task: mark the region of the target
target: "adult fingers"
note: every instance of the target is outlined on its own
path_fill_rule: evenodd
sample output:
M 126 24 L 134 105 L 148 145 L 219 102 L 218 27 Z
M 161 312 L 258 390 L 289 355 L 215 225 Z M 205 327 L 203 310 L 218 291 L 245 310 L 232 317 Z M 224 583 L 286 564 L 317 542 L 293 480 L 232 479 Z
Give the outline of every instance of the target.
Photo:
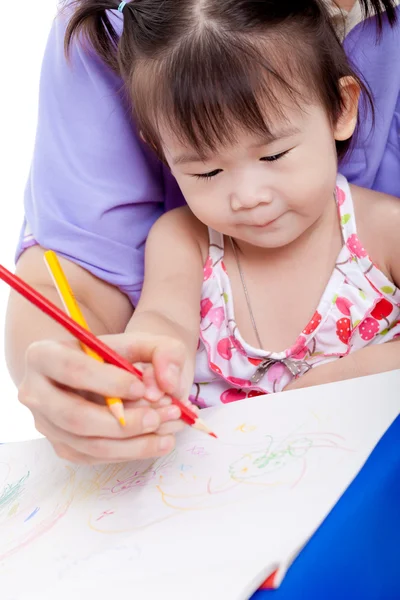
M 113 396 L 131 399 L 135 400 L 144 396 L 145 390 L 143 383 L 130 373 L 114 366 L 96 361 L 77 348 L 73 348 L 69 345 L 46 340 L 33 343 L 28 347 L 26 355 L 26 374 L 28 378 L 30 373 L 38 373 L 60 384 L 76 390 L 83 390 L 104 396 Z
M 57 455 L 61 458 L 76 464 L 90 465 L 99 464 L 99 460 L 92 457 L 78 452 L 66 444 L 60 442 L 56 442 L 51 444 L 52 445 Z
M 187 425 L 181 420 L 177 420 L 175 421 L 170 421 L 162 423 L 158 429 L 157 429 L 156 433 L 160 435 L 174 434 L 174 435 L 178 433 L 187 427 Z
M 123 459 L 110 456 L 105 460 L 101 457 L 97 457 L 82 453 L 67 444 L 60 442 L 54 442 L 52 445 L 57 455 L 61 458 L 76 464 L 91 465 L 110 463 L 117 463 L 124 462 L 127 460 L 131 460 L 131 458 Z M 152 455 L 150 449 L 147 454 L 145 453 L 139 458 L 143 459 L 156 458 L 156 455 Z M 161 457 L 163 454 L 159 454 Z
M 174 448 L 175 440 L 174 435 L 167 435 L 151 434 L 125 439 L 91 438 L 76 436 L 58 428 L 44 418 L 40 418 L 35 421 L 37 429 L 47 437 L 60 457 L 75 462 L 90 464 L 96 464 L 112 462 L 121 462 L 144 459 L 161 456 L 169 453 Z
M 104 438 L 79 438 L 74 441 L 74 449 L 83 454 L 88 455 L 100 462 L 121 462 L 162 456 L 172 451 L 175 445 L 175 439 L 173 435 L 167 435 L 150 434 L 126 439 L 112 440 Z
M 126 411 L 126 426 L 122 428 L 109 411 L 108 407 L 89 402 L 70 390 L 58 388 L 49 381 L 41 377 L 37 377 L 34 381 L 27 382 L 19 388 L 19 401 L 30 409 L 34 416 L 42 415 L 59 429 L 69 432 L 77 436 L 115 438 L 126 438 L 145 434 L 157 430 L 166 416 L 172 414 L 172 418 L 179 418 L 179 411 L 171 411 L 171 406 L 163 408 L 164 413 L 155 410 L 148 406 L 142 406 Z

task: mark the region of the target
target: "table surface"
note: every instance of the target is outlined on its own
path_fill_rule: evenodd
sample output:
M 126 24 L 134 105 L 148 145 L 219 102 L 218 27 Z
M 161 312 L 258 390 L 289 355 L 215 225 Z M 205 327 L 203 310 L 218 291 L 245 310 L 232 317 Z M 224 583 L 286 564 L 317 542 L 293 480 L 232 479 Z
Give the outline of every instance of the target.
M 350 600 L 400 600 L 400 418 L 399 416 L 381 440 L 359 474 L 290 568 L 278 590 L 258 591 L 251 600 L 327 600 L 331 599 Z

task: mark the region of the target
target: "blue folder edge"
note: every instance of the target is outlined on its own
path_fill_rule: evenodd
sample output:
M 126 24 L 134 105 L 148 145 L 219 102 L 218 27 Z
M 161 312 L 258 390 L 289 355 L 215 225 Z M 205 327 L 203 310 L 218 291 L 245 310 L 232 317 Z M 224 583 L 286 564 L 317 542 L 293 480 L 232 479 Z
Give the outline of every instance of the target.
M 364 466 L 337 504 L 291 566 L 278 590 L 259 590 L 253 595 L 252 600 L 326 600 L 332 599 L 349 600 L 400 600 L 400 415 L 381 439 Z

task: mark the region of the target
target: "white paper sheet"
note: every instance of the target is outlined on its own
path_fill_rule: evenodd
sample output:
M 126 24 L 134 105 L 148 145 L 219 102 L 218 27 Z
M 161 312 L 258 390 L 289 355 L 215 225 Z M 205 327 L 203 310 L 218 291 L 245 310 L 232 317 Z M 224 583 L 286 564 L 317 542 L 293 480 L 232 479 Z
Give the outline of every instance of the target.
M 152 600 L 161 592 L 164 598 L 184 599 L 233 600 L 247 597 L 268 574 L 280 566 L 282 576 L 287 565 L 309 538 L 353 479 L 380 438 L 400 412 L 400 371 L 387 374 L 306 390 L 255 398 L 202 412 L 202 416 L 219 436 L 218 441 L 188 428 L 180 435 L 176 451 L 164 459 L 94 467 L 79 467 L 58 459 L 45 439 L 0 446 L 0 596 L 2 600 L 107 599 L 112 595 L 129 592 L 139 600 Z

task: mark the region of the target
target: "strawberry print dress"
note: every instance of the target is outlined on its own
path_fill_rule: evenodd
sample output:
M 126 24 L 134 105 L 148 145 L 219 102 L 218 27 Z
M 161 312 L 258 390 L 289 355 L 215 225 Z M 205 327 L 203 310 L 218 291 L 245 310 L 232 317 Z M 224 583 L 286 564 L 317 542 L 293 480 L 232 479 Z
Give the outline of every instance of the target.
M 189 400 L 201 408 L 234 401 L 257 395 L 282 391 L 293 378 L 302 376 L 310 369 L 345 356 L 366 346 L 388 342 L 400 335 L 400 290 L 372 262 L 357 235 L 354 208 L 348 181 L 339 174 L 335 194 L 344 242 L 329 282 L 313 316 L 290 348 L 282 352 L 265 351 L 251 346 L 242 338 L 235 321 L 231 287 L 224 263 L 224 236 L 210 228 L 209 255 L 204 267 L 204 277 L 200 309 L 201 313 L 200 336 L 196 359 L 195 380 Z

